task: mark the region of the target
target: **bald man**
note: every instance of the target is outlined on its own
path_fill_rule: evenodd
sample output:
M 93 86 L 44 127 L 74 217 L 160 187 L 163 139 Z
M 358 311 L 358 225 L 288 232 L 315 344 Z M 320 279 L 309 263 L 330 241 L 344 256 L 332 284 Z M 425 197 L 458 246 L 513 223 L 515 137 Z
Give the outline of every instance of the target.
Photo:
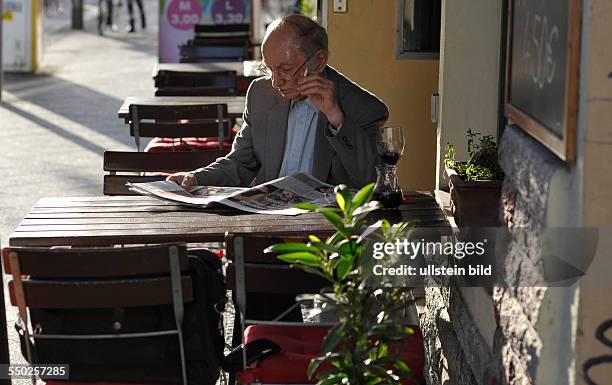
M 247 93 L 243 125 L 235 139 L 230 153 L 207 166 L 188 173 L 173 174 L 167 178 L 186 187 L 194 185 L 248 186 L 299 172 L 306 172 L 323 181 L 333 185 L 342 183 L 356 189 L 375 181 L 376 139 L 378 130 L 388 118 L 388 110 L 384 103 L 328 65 L 329 51 L 326 31 L 314 21 L 302 15 L 291 15 L 275 21 L 268 28 L 262 44 L 263 59 L 261 69 L 266 76 L 253 81 Z

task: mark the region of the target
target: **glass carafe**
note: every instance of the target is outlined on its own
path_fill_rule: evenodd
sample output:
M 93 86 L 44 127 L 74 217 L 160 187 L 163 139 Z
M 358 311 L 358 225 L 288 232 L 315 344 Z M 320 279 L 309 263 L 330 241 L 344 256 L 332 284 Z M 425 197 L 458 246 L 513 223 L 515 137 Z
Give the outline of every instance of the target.
M 373 199 L 378 201 L 386 208 L 396 208 L 403 202 L 403 195 L 397 175 L 397 169 L 396 165 L 382 164 L 376 166 L 377 176 L 376 184 L 374 190 Z

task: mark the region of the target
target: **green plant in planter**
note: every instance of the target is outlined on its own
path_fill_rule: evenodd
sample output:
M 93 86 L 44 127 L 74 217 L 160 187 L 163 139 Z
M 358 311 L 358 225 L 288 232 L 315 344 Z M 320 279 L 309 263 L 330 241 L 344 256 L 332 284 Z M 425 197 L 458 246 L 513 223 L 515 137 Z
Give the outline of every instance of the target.
M 392 224 L 385 220 L 379 222 L 374 226 L 363 231 L 365 220 L 368 214 L 382 207 L 379 202 L 371 201 L 374 185 L 370 184 L 362 189 L 352 198 L 348 189 L 342 185 L 335 187 L 336 197 L 339 208 L 325 208 L 310 204 L 298 204 L 300 208 L 321 213 L 336 229 L 336 233 L 324 241 L 311 235 L 308 243 L 283 243 L 269 247 L 266 252 L 282 253 L 278 258 L 306 271 L 323 277 L 330 282 L 333 299 L 328 294 L 322 293 L 326 300 L 332 302 L 338 312 L 340 321 L 328 334 L 322 348 L 322 356 L 311 361 L 307 374 L 312 377 L 322 363 L 328 363 L 331 369 L 318 373 L 319 385 L 342 384 L 358 385 L 381 384 L 398 384 L 403 379 L 414 378 L 410 367 L 398 357 L 407 336 L 414 331 L 400 322 L 401 313 L 415 300 L 410 298 L 408 289 L 378 282 L 366 267 L 364 250 L 368 249 L 372 236 L 377 241 L 389 242 L 400 237 L 408 237 L 414 226 L 412 222 Z
M 479 138 L 476 144 L 476 139 L 481 133 L 473 133 L 471 129 L 467 130 L 467 148 L 470 159 L 466 162 L 460 162 L 455 159 L 456 155 L 456 151 L 453 145 L 448 142 L 444 158 L 444 164 L 447 168 L 455 170 L 459 176 L 468 181 L 479 181 L 502 180 L 504 176 L 503 172 L 498 162 L 497 144 L 490 135 L 485 135 Z

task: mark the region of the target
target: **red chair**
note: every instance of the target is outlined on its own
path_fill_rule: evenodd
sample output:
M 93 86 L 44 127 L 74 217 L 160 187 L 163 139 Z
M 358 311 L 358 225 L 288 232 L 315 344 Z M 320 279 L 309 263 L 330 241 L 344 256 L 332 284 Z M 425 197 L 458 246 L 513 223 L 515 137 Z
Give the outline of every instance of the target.
M 248 318 L 249 305 L 246 300 L 248 293 L 277 294 L 290 294 L 315 293 L 330 284 L 319 276 L 293 268 L 277 259 L 275 255 L 264 254 L 262 250 L 273 244 L 290 241 L 303 242 L 304 238 L 293 235 L 273 237 L 248 234 L 226 234 L 226 256 L 230 264 L 227 270 L 227 284 L 236 294 L 236 315 L 239 319 L 243 345 L 258 339 L 268 339 L 280 346 L 282 350 L 275 355 L 268 357 L 236 374 L 236 378 L 240 384 L 306 384 L 317 383 L 316 379 L 307 379 L 307 368 L 311 359 L 319 356 L 324 339 L 332 325 L 291 323 L 279 321 L 287 311 L 280 314 L 272 321 L 252 320 Z M 422 372 L 424 365 L 424 348 L 422 335 L 418 326 L 410 325 L 415 332 L 406 339 L 405 349 L 400 355 L 415 373 L 419 382 L 422 382 Z M 406 385 L 415 383 L 405 382 Z M 235 323 L 235 330 L 239 326 Z
M 226 150 L 212 149 L 207 151 L 185 152 L 132 152 L 104 151 L 104 170 L 110 173 L 104 176 L 103 191 L 104 195 L 137 195 L 126 186 L 126 182 L 147 182 L 164 180 L 169 173 L 192 170 L 206 165 L 225 155 Z
M 193 104 L 158 106 L 132 104 L 129 110 L 130 133 L 134 138 L 138 151 L 140 151 L 141 138 L 156 138 L 147 147 L 149 151 L 198 151 L 216 148 L 228 150 L 231 148 L 232 132 L 235 120 L 228 117 L 227 104 Z

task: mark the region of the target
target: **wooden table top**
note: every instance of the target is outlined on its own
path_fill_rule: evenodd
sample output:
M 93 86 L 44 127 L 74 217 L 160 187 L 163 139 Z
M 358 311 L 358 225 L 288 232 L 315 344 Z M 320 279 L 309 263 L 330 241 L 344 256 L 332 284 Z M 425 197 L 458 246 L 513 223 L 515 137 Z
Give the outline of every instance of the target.
M 134 244 L 184 241 L 191 242 L 223 241 L 226 231 L 259 234 L 330 235 L 334 229 L 320 214 L 310 213 L 294 216 L 251 214 L 224 207 L 201 209 L 178 205 L 143 196 L 99 196 L 101 197 L 42 198 L 33 207 L 9 238 L 9 245 L 14 246 L 107 246 L 115 244 Z M 452 233 L 443 213 L 430 194 L 410 193 L 417 198 L 415 203 L 401 205 L 399 210 L 383 210 L 373 213 L 370 217 L 372 222 L 384 217 L 394 222 L 418 219 L 418 234 L 448 235 Z
M 242 76 L 244 72 L 244 67 L 243 62 L 212 62 L 208 63 L 159 63 L 155 64 L 152 75 L 154 79 L 160 72 L 180 72 L 184 73 L 189 72 L 195 73 L 202 72 L 233 71 L 237 73 L 237 75 Z
M 169 105 L 192 104 L 205 104 L 224 103 L 228 105 L 228 113 L 230 117 L 238 118 L 242 116 L 246 100 L 245 96 L 130 96 L 125 99 L 118 111 L 118 117 L 122 119 L 127 119 L 129 114 L 129 107 L 131 104 L 152 105 Z

